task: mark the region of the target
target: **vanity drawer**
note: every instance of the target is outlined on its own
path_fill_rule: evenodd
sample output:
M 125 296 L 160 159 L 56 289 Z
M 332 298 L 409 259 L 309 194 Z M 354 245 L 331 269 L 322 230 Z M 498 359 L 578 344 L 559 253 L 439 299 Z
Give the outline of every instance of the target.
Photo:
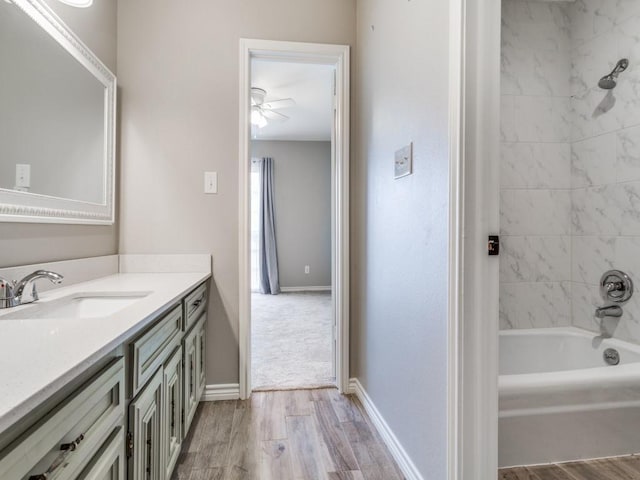
M 81 470 L 99 450 L 117 428 L 121 433 L 124 417 L 124 359 L 120 358 L 113 361 L 95 377 L 55 408 L 39 422 L 26 432 L 0 455 L 0 479 L 32 479 L 36 480 L 53 479 L 60 480 L 75 479 Z
M 153 327 L 131 344 L 132 391 L 134 396 L 153 375 L 158 368 L 165 362 L 171 353 L 180 343 L 180 337 L 183 317 L 181 305 L 178 305 Z
M 187 332 L 196 322 L 199 318 L 202 312 L 205 311 L 207 303 L 207 287 L 205 282 L 185 298 L 184 303 L 184 324 L 183 331 Z

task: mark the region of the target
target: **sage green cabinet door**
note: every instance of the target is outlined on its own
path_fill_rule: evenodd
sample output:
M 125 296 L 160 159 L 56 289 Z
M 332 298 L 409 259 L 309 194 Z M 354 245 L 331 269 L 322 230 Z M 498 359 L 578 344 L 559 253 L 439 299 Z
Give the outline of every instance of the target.
M 163 369 L 159 368 L 146 386 L 130 404 L 129 409 L 129 431 L 131 444 L 129 454 L 128 480 L 165 480 L 165 469 L 162 463 L 162 435 L 163 379 Z
M 196 355 L 197 360 L 196 369 L 196 380 L 197 378 L 196 395 L 198 401 L 201 399 L 204 392 L 206 381 L 205 363 L 206 357 L 206 332 L 205 328 L 206 324 L 206 313 L 204 313 L 197 326 L 196 345 L 197 354 Z
M 125 471 L 126 461 L 124 447 L 124 430 L 121 425 L 115 430 L 111 436 L 85 469 L 80 475 L 77 480 L 125 480 Z
M 183 369 L 182 348 L 180 345 L 174 352 L 165 365 L 163 371 L 164 408 L 163 423 L 163 462 L 165 469 L 165 478 L 169 479 L 177 463 L 181 448 L 183 436 L 182 425 L 183 383 Z
M 197 395 L 197 387 L 198 383 L 197 374 L 197 366 L 198 362 L 197 353 L 197 331 L 195 327 L 185 337 L 183 342 L 184 356 L 184 434 L 187 434 L 196 411 L 199 399 Z

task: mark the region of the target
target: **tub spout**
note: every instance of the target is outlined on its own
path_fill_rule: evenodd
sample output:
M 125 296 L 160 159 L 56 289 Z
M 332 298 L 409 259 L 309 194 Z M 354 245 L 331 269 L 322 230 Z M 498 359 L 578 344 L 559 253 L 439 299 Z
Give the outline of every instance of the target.
M 623 313 L 622 307 L 615 305 L 611 305 L 613 306 L 609 306 L 596 308 L 595 314 L 597 318 L 612 317 L 621 317 Z

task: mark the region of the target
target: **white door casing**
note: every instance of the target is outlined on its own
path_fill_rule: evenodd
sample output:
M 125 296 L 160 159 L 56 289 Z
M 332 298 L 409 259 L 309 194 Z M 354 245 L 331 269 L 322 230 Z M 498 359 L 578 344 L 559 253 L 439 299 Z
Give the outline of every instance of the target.
M 240 398 L 249 398 L 251 391 L 251 303 L 250 212 L 250 100 L 251 60 L 254 58 L 333 65 L 336 72 L 334 137 L 332 143 L 332 293 L 336 330 L 335 366 L 337 387 L 342 392 L 347 392 L 349 381 L 349 206 L 350 96 L 350 51 L 349 46 L 248 39 L 240 39 L 239 130 L 239 370 Z
M 497 477 L 498 455 L 498 310 L 499 256 L 487 256 L 488 235 L 499 233 L 499 183 L 498 170 L 500 127 L 500 44 L 501 2 L 494 0 L 453 0 L 450 5 L 450 113 L 450 193 L 449 316 L 449 396 L 448 480 L 484 480 Z

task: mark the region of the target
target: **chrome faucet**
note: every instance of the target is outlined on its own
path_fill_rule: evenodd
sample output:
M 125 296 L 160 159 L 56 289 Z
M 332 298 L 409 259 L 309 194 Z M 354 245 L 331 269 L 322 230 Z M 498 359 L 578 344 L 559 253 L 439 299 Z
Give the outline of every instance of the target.
M 614 317 L 618 318 L 622 316 L 623 312 L 622 307 L 615 305 L 600 307 L 596 308 L 595 315 L 599 318 L 610 317 Z
M 26 276 L 18 282 L 10 281 L 0 277 L 0 309 L 5 309 L 34 302 L 39 299 L 35 281 L 42 278 L 48 279 L 55 284 L 59 284 L 63 281 L 63 276 L 54 272 L 43 270 L 38 270 Z

